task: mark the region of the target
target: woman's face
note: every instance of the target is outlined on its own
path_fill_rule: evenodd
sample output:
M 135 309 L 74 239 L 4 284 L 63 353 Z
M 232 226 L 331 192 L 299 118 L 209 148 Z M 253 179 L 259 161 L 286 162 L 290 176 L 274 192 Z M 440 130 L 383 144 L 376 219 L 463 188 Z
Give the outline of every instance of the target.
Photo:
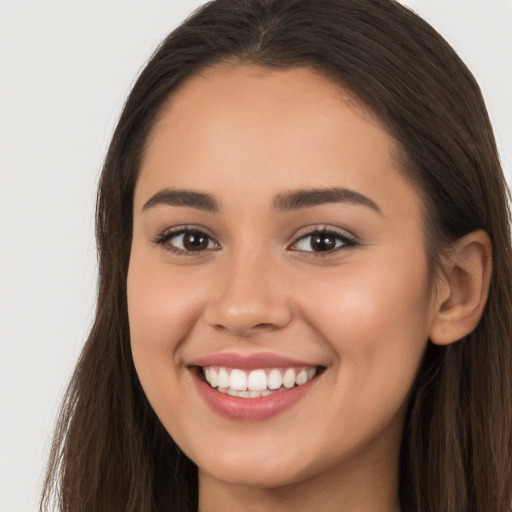
M 152 407 L 171 436 L 200 469 L 200 476 L 232 484 L 271 487 L 296 483 L 330 474 L 379 473 L 396 471 L 406 401 L 426 345 L 435 307 L 430 295 L 419 194 L 399 173 L 392 139 L 377 121 L 348 93 L 305 68 L 275 71 L 246 64 L 211 68 L 187 81 L 168 103 L 148 143 L 135 191 L 133 239 L 128 277 L 128 302 L 132 351 L 138 375 Z

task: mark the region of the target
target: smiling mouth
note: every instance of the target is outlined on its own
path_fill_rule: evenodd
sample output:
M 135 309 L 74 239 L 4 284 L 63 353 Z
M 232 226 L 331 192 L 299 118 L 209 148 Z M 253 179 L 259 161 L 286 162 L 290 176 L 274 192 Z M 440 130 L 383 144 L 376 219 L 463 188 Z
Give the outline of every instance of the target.
M 243 398 L 256 398 L 268 396 L 302 386 L 321 373 L 324 367 L 298 367 L 266 368 L 247 370 L 218 366 L 199 367 L 199 374 L 204 382 L 220 393 Z

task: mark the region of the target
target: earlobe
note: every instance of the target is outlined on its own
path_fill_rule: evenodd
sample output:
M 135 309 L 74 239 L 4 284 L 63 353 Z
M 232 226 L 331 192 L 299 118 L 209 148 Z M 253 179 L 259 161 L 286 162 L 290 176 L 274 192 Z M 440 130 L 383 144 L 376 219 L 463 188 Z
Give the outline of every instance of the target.
M 488 297 L 492 268 L 492 246 L 488 234 L 481 229 L 468 234 L 455 242 L 443 267 L 443 276 L 440 282 L 430 334 L 430 340 L 434 343 L 440 345 L 446 345 L 457 341 L 472 332 L 476 327 L 482 315 Z

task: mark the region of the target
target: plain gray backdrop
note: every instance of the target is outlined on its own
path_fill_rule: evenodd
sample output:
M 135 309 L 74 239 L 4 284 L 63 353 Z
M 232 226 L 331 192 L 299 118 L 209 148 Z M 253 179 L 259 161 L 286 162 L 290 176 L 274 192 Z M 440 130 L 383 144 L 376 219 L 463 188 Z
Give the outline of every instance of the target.
M 95 244 L 93 236 L 95 189 L 100 166 L 122 104 L 139 70 L 159 41 L 199 4 L 200 0 L 82 0 L 0 0 L 0 435 L 0 512 L 26 512 L 38 510 L 40 487 L 58 405 L 92 320 L 96 273 Z M 446 36 L 477 77 L 487 102 L 507 176 L 512 177 L 512 0 L 403 0 Z

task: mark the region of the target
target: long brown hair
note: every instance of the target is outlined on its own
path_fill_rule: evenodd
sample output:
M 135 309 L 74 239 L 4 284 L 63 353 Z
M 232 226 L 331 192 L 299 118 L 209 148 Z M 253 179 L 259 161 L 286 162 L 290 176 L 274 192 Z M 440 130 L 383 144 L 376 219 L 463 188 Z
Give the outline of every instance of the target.
M 63 512 L 129 512 L 194 511 L 197 507 L 197 468 L 179 449 L 161 425 L 143 394 L 131 357 L 126 299 L 126 280 L 132 232 L 132 199 L 140 162 L 149 135 L 165 101 L 189 76 L 212 64 L 232 60 L 276 68 L 309 67 L 352 91 L 377 117 L 399 144 L 402 171 L 424 197 L 428 257 L 434 270 L 444 246 L 475 229 L 486 229 L 493 243 L 493 276 L 487 305 L 477 329 L 461 341 L 442 348 L 429 344 L 413 389 L 401 449 L 400 499 L 403 510 L 427 512 L 510 512 L 512 501 L 512 258 L 507 190 L 482 95 L 471 73 L 448 44 L 430 25 L 394 0 L 216 0 L 203 6 L 163 41 L 139 77 L 126 102 L 107 155 L 99 185 L 96 220 L 99 263 L 99 286 L 95 322 L 72 378 L 59 419 L 41 504 L 46 509 L 54 500 Z

